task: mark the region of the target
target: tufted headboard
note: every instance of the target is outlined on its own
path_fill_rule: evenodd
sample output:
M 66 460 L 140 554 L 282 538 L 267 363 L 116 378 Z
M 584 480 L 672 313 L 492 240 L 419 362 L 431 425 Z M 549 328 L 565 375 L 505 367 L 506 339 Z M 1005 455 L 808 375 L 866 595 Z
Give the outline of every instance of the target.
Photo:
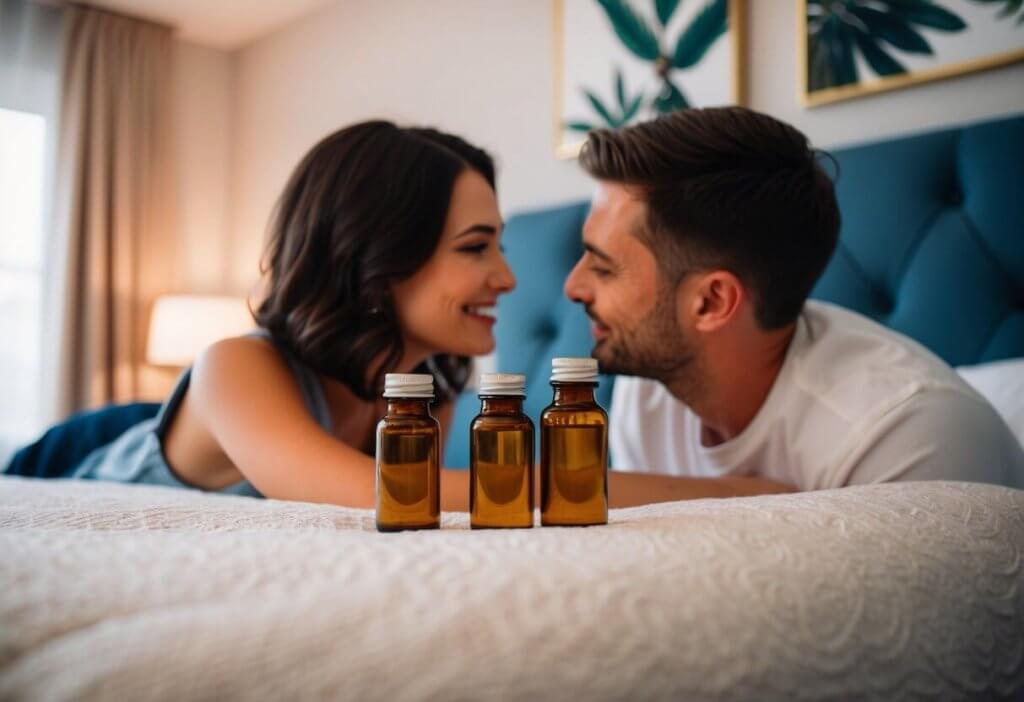
M 812 296 L 844 305 L 918 340 L 953 366 L 1024 355 L 1024 116 L 837 151 L 840 168 L 837 190 L 843 221 L 839 247 Z
M 919 341 L 954 366 L 1024 355 L 1024 115 L 834 151 L 840 170 L 836 187 L 843 221 L 839 247 L 811 296 L 852 308 Z M 518 289 L 500 299 L 496 330 L 498 370 L 528 374 L 526 411 L 535 421 L 552 396 L 548 381 L 551 357 L 590 354 L 589 323 L 580 307 L 569 302 L 561 292 L 564 279 L 581 254 L 580 232 L 589 204 L 580 202 L 509 218 L 504 239 L 508 261 L 518 277 Z M 453 428 L 446 450 L 445 465 L 468 466 L 468 425 L 480 406 L 473 392 L 466 392 L 457 404 Z M 613 379 L 604 377 L 598 399 L 609 408 Z

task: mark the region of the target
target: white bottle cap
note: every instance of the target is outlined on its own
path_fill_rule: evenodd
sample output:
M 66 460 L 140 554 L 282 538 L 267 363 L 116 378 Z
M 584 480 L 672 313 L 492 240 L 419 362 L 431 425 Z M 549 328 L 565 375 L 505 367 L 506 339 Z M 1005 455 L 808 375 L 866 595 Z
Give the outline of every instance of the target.
M 433 376 L 429 374 L 414 374 L 390 373 L 385 375 L 385 384 L 384 397 L 405 398 L 434 398 Z
M 494 373 L 480 373 L 479 395 L 519 396 L 524 397 L 525 393 L 526 376 L 522 374 Z
M 598 383 L 598 364 L 596 359 L 590 358 L 553 358 L 552 363 L 552 369 L 551 382 L 575 382 Z

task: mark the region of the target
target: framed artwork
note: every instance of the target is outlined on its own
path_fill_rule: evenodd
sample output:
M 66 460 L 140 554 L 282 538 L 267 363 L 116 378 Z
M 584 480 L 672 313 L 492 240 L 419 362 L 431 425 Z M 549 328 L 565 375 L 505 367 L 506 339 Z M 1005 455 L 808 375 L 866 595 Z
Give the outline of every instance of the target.
M 554 22 L 554 138 L 556 154 L 562 158 L 575 158 L 589 130 L 595 128 L 618 128 L 678 109 L 729 104 L 742 104 L 741 55 L 743 26 L 740 0 L 553 0 Z
M 814 106 L 991 68 L 1024 60 L 1024 3 L 1020 0 L 800 0 L 798 12 L 800 50 L 801 100 L 805 106 Z

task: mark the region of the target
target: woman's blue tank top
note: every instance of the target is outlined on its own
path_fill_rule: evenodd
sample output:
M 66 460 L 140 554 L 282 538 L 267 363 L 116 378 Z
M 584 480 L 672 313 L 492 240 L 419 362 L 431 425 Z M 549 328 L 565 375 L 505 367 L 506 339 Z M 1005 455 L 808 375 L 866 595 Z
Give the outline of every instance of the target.
M 181 480 L 169 465 L 163 451 L 164 438 L 189 386 L 191 371 L 190 367 L 179 378 L 170 396 L 155 417 L 143 421 L 127 430 L 113 441 L 92 451 L 68 477 L 191 488 L 196 487 Z M 282 346 L 274 344 L 278 351 L 283 355 L 299 386 L 304 403 L 318 424 L 329 434 L 334 429 L 324 391 L 318 375 Z M 222 493 L 261 497 L 261 493 L 246 479 L 217 491 Z M 274 341 L 268 331 L 260 329 L 247 335 Z

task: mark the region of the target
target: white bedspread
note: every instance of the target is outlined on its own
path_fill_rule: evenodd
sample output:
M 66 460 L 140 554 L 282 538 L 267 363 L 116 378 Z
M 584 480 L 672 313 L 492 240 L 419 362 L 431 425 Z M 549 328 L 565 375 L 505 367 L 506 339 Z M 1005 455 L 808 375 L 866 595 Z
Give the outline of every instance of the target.
M 372 512 L 157 488 L 3 478 L 0 482 L 0 699 L 194 700 L 324 698 L 363 700 L 536 700 L 1017 698 L 1024 696 L 1024 491 L 959 483 L 892 484 L 788 496 L 682 502 L 613 512 L 609 527 L 470 532 L 465 515 L 446 515 L 442 532 L 376 534 Z

